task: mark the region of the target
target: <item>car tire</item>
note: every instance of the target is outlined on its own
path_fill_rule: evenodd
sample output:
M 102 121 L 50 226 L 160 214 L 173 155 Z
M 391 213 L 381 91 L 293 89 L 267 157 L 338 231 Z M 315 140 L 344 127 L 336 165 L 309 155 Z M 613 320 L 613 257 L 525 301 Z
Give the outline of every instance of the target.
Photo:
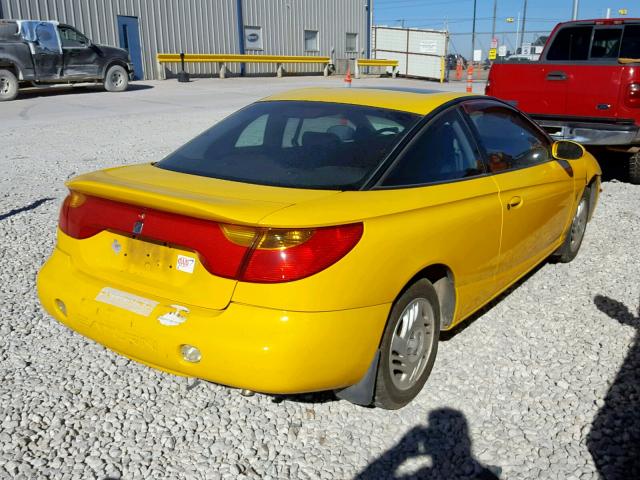
M 629 179 L 632 184 L 640 185 L 640 152 L 633 154 L 629 159 L 629 166 L 628 171 Z
M 396 301 L 392 307 L 382 339 L 374 395 L 374 405 L 384 409 L 394 410 L 405 406 L 418 395 L 430 374 L 435 361 L 440 331 L 440 313 L 438 297 L 432 283 L 425 279 L 420 279 L 411 285 Z
M 569 263 L 577 256 L 584 237 L 589 216 L 590 187 L 586 187 L 579 203 L 570 227 L 562 246 L 553 254 L 554 259 L 561 263 Z
M 19 86 L 18 80 L 14 74 L 14 73 L 9 70 L 4 69 L 0 69 L 0 101 L 9 101 L 14 99 L 18 96 Z
M 108 69 L 104 79 L 104 87 L 106 91 L 113 92 L 121 92 L 127 90 L 129 80 L 127 71 L 122 66 L 118 65 L 114 65 Z

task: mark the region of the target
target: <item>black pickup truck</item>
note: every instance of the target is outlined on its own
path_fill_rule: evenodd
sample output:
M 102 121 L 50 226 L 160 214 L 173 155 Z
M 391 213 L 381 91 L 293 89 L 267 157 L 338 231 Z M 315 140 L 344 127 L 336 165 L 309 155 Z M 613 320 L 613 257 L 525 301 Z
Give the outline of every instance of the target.
M 127 89 L 129 80 L 133 75 L 133 67 L 127 50 L 108 46 L 97 45 L 73 27 L 53 21 L 9 20 L 0 20 L 0 101 L 15 99 L 21 85 L 36 85 L 62 83 L 103 82 L 107 91 L 119 92 Z

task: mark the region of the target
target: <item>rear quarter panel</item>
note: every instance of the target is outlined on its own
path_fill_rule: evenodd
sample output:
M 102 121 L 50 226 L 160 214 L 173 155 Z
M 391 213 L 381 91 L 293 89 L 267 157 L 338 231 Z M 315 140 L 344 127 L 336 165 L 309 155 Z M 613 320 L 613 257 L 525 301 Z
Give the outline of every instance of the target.
M 446 184 L 414 188 L 343 193 L 318 202 L 306 202 L 274 213 L 263 220 L 263 224 L 280 227 L 317 226 L 364 222 L 363 238 L 342 260 L 316 275 L 294 282 L 269 285 L 239 282 L 232 301 L 266 307 L 304 311 L 341 310 L 393 302 L 410 279 L 426 266 L 440 263 L 448 266 L 453 273 L 458 298 L 456 318 L 460 318 L 486 300 L 493 292 L 493 277 L 497 264 L 502 212 L 494 179 L 490 176 L 477 179 Z

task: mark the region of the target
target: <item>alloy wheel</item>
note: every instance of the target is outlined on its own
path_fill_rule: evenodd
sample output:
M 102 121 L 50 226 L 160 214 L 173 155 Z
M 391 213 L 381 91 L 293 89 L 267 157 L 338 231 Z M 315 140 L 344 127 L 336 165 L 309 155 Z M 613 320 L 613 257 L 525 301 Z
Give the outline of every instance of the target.
M 394 331 L 390 346 L 389 367 L 394 386 L 400 390 L 407 390 L 413 387 L 424 371 L 433 346 L 434 324 L 434 311 L 429 302 L 423 298 L 417 298 L 407 305 L 402 313 Z

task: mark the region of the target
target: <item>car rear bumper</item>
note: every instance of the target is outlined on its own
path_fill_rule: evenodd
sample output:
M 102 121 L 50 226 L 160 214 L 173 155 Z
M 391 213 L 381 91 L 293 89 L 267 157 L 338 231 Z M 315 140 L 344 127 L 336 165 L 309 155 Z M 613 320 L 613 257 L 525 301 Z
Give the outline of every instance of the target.
M 391 304 L 331 312 L 292 312 L 231 303 L 222 311 L 191 306 L 183 324 L 167 326 L 160 323 L 158 317 L 174 310 L 171 299 L 155 297 L 144 292 L 128 292 L 158 303 L 147 316 L 96 300 L 96 296 L 105 286 L 118 289 L 118 285 L 108 285 L 76 269 L 68 255 L 57 248 L 38 275 L 38 295 L 45 310 L 63 324 L 123 355 L 158 369 L 180 375 L 191 376 L 235 387 L 270 393 L 298 393 L 342 388 L 356 383 L 364 376 L 376 352 Z M 184 344 L 196 346 L 203 356 L 198 363 L 190 363 L 183 359 L 180 348 Z M 64 302 L 66 312 L 62 311 L 56 303 L 56 298 Z
M 640 128 L 633 124 L 621 123 L 623 124 L 615 123 L 571 121 L 533 116 L 533 119 L 539 124 L 556 140 L 570 140 L 578 142 L 585 145 L 602 146 L 627 146 L 640 144 Z

